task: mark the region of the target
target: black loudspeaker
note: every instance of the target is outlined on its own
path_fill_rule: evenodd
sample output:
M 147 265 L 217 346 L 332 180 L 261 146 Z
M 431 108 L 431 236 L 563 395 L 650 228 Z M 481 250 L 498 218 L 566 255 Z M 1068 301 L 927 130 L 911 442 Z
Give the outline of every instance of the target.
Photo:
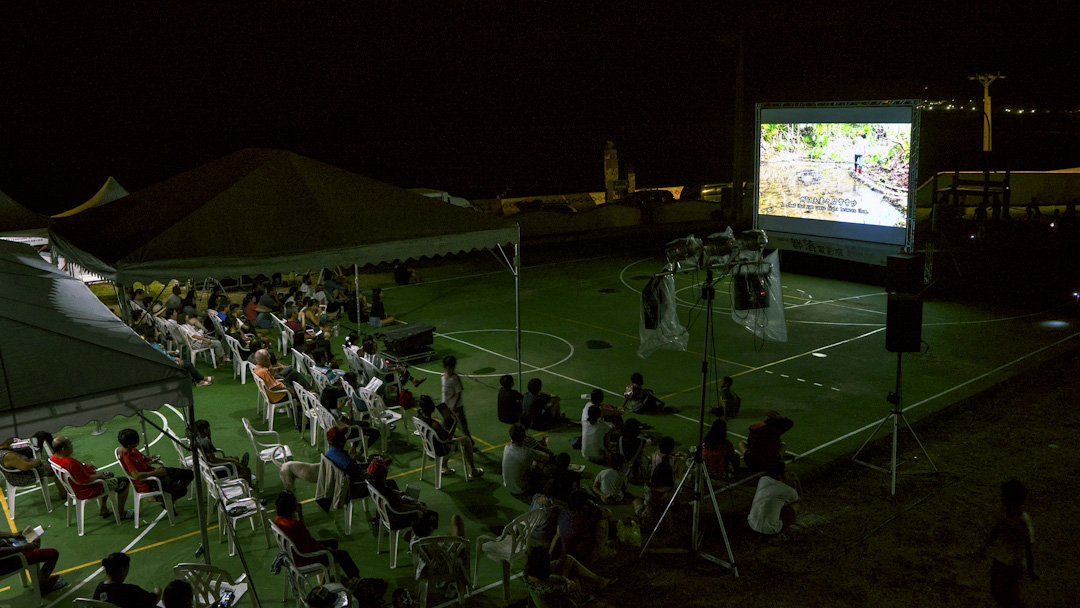
M 768 276 L 761 274 L 736 274 L 732 279 L 732 285 L 733 309 L 742 310 L 769 308 L 768 285 Z
M 887 257 L 886 291 L 896 293 L 917 294 L 922 291 L 925 262 L 923 253 L 891 255 Z
M 896 294 L 890 293 L 888 297 L 886 327 L 886 349 L 890 352 L 921 352 L 922 301 L 919 297 L 908 294 Z

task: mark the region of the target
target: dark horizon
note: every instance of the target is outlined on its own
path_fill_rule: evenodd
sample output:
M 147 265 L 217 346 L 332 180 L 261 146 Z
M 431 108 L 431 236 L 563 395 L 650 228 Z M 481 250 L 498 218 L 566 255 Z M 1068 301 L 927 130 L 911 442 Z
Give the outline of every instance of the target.
M 1072 8 L 1013 7 L 999 13 L 970 2 L 941 7 L 756 6 L 742 9 L 688 2 L 590 7 L 552 3 L 500 6 L 455 2 L 426 5 L 239 5 L 171 4 L 166 8 L 125 1 L 101 6 L 40 6 L 6 10 L 9 53 L 2 64 L 5 152 L 0 170 L 0 189 L 27 207 L 54 214 L 87 200 L 110 175 L 132 192 L 246 147 L 282 148 L 403 187 L 432 187 L 471 198 L 601 190 L 604 142 L 615 141 L 623 168 L 632 163 L 640 186 L 670 186 L 730 179 L 735 77 L 734 31 L 742 34 L 745 62 L 744 136 L 751 137 L 755 102 L 917 98 L 979 100 L 982 89 L 966 77 L 978 72 L 1004 72 L 1008 78 L 992 85 L 998 149 L 1022 170 L 1080 165 L 1078 115 L 1003 118 L 999 110 L 1009 106 L 1080 110 L 1080 83 L 1066 78 L 1077 55 Z M 981 128 L 976 112 L 972 118 L 925 119 L 924 133 L 941 126 L 930 155 L 958 163 L 956 154 L 979 151 Z

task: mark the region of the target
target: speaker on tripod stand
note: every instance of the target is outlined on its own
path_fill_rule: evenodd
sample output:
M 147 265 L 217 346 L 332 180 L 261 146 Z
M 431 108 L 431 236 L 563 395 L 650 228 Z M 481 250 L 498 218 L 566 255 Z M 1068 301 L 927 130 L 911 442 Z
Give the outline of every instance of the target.
M 886 326 L 886 351 L 900 353 L 921 351 L 922 299 L 920 294 L 922 290 L 924 261 L 922 254 L 889 256 L 887 260 L 886 290 L 890 292 L 888 296 Z

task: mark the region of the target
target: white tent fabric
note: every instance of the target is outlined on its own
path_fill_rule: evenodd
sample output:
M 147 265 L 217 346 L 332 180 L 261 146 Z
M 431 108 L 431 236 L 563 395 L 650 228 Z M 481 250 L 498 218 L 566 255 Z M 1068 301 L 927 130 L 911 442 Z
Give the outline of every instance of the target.
M 79 426 L 95 420 L 107 420 L 119 415 L 132 415 L 143 409 L 156 409 L 167 403 L 186 408 L 193 402 L 190 376 L 172 360 L 149 345 L 119 320 L 84 284 L 49 265 L 30 246 L 0 240 L 0 437 L 25 436 L 40 430 L 54 432 L 66 425 Z
M 233 277 L 358 264 L 374 264 L 482 249 L 519 242 L 517 226 L 499 218 L 466 210 L 283 150 L 245 149 L 137 192 L 115 202 L 59 221 L 49 235 L 58 249 L 69 259 L 90 271 L 125 284 L 175 278 Z
M 102 187 L 89 199 L 83 203 L 73 208 L 61 213 L 52 216 L 50 217 L 57 218 L 70 217 L 86 210 L 110 203 L 126 196 L 130 193 L 124 188 L 111 176 L 110 176 Z

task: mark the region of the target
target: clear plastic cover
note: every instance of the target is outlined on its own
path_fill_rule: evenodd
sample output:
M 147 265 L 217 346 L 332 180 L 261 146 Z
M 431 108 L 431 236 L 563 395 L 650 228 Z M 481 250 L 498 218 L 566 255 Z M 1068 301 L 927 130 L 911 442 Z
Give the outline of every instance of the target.
M 659 349 L 679 350 L 683 351 L 687 348 L 689 336 L 687 331 L 681 324 L 678 318 L 675 295 L 674 280 L 672 274 L 665 274 L 651 279 L 642 293 L 642 303 L 640 317 L 640 345 L 637 354 L 642 358 L 646 358 Z
M 759 338 L 780 342 L 787 342 L 786 323 L 784 313 L 778 251 L 774 252 L 763 258 L 757 253 L 743 252 L 737 257 L 744 261 L 732 269 L 732 301 L 737 304 L 732 308 L 732 320 L 745 327 Z

